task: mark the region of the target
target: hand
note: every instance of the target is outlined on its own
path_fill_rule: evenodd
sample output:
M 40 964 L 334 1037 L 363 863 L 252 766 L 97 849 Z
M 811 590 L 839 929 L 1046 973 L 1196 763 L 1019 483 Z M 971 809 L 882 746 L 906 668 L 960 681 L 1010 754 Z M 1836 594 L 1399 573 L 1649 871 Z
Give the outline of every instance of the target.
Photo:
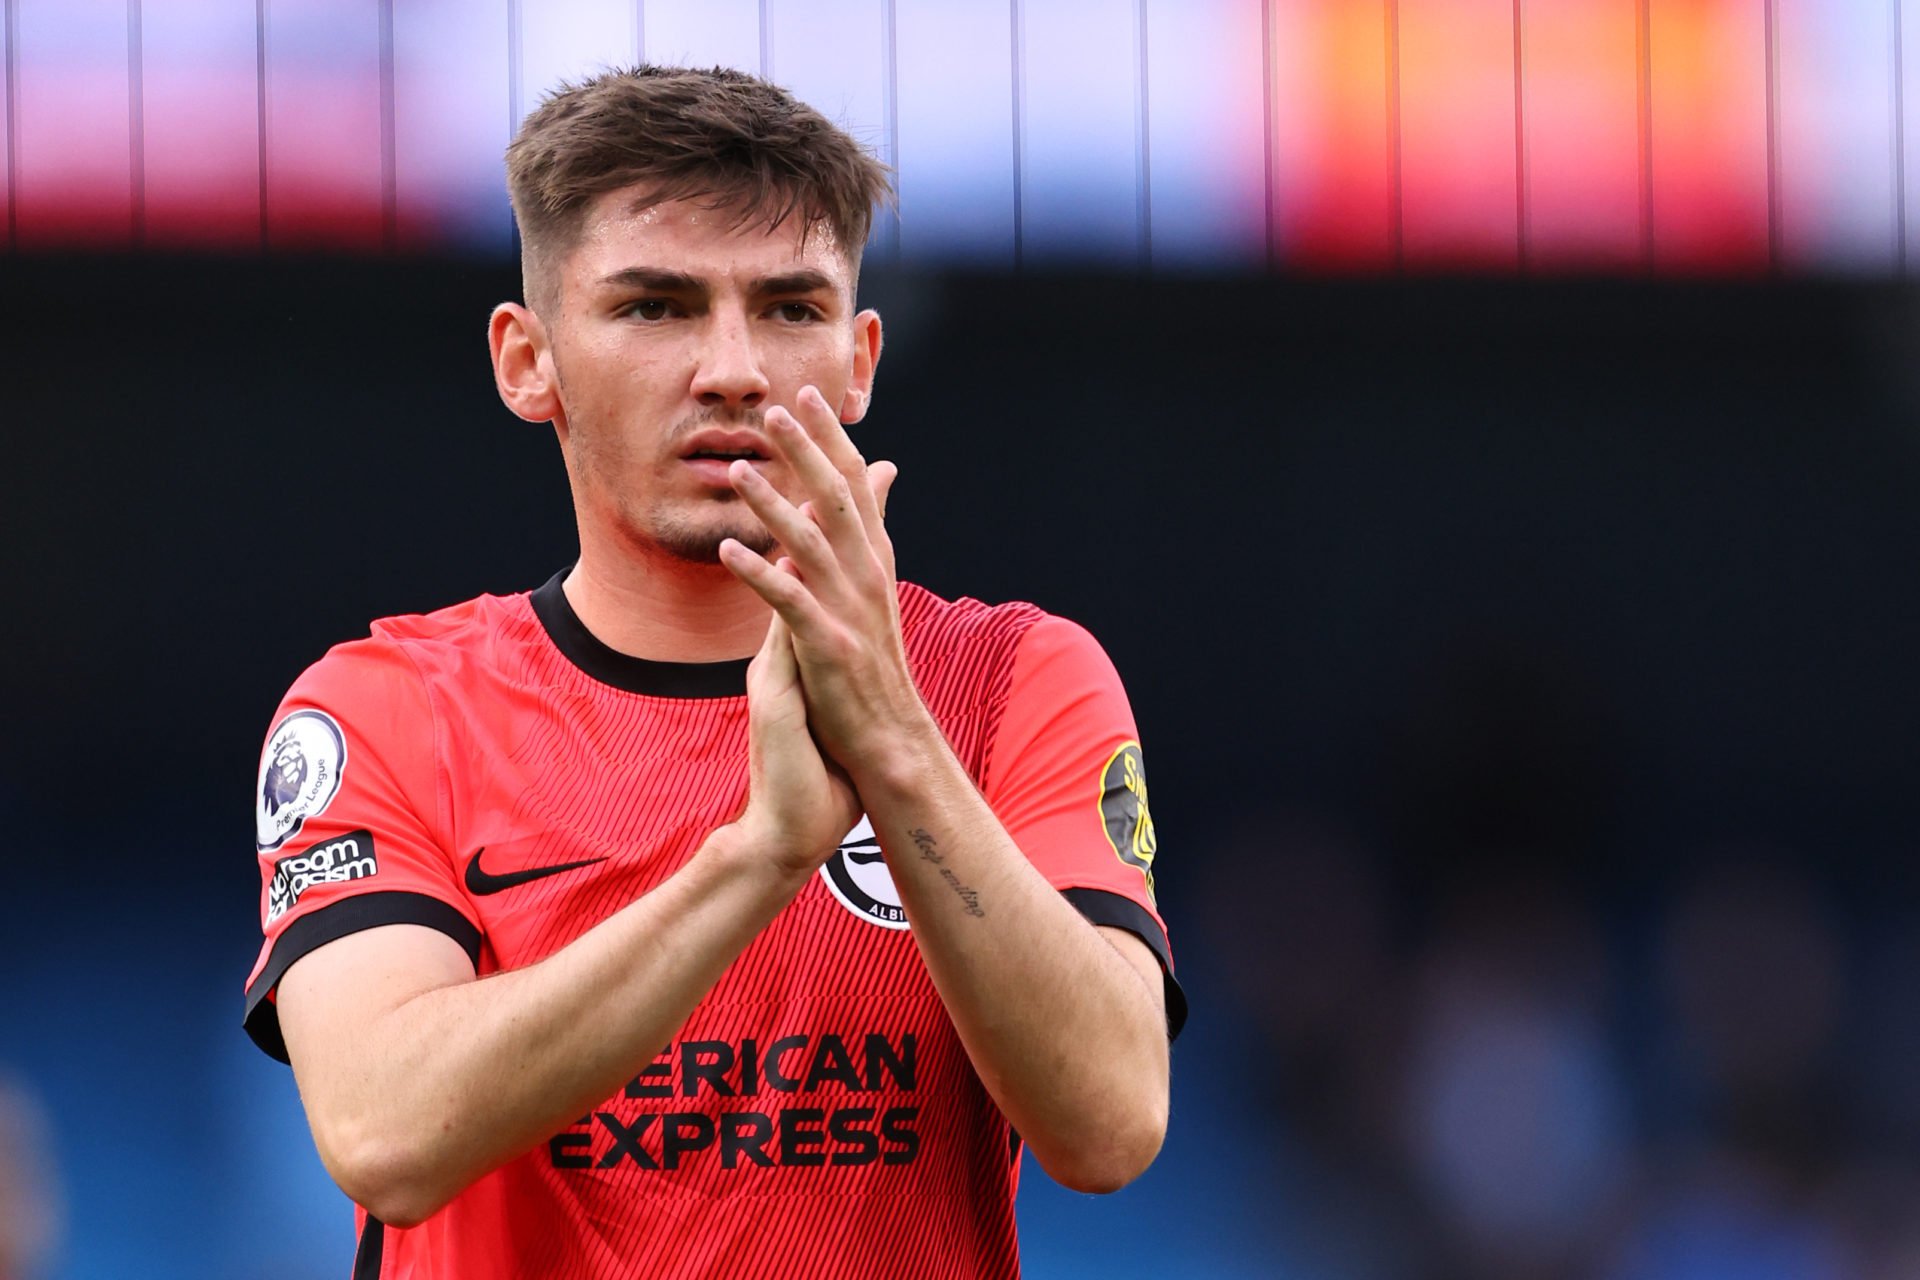
M 733 464 L 728 475 L 736 490 L 782 545 L 786 572 L 731 538 L 720 546 L 721 561 L 762 597 L 790 631 L 810 727 L 829 757 L 851 772 L 888 751 L 891 737 L 917 720 L 932 724 L 911 677 L 900 632 L 892 547 L 883 522 L 885 502 L 898 470 L 888 461 L 868 466 L 817 389 L 808 386 L 797 396 L 794 413 L 780 406 L 767 410 L 765 421 L 772 448 L 788 466 L 801 497 L 798 506 L 743 460 Z
M 843 770 L 822 755 L 809 730 L 798 670 L 787 625 L 776 615 L 748 671 L 750 784 L 747 807 L 735 824 L 753 847 L 767 851 L 777 864 L 799 875 L 811 874 L 834 851 L 839 840 L 855 825 L 862 810 L 859 798 Z M 784 561 L 773 572 L 788 572 Z

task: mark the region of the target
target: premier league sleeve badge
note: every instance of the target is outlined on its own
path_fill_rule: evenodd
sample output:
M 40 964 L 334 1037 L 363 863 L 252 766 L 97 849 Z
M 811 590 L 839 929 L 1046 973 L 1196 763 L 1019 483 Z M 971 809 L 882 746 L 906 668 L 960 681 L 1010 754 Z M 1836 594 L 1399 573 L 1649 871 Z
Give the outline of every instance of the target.
M 278 849 L 300 831 L 306 820 L 324 811 L 338 792 L 347 757 L 343 732 L 335 720 L 322 711 L 309 709 L 290 713 L 273 728 L 262 755 L 256 792 L 256 844 L 262 852 Z

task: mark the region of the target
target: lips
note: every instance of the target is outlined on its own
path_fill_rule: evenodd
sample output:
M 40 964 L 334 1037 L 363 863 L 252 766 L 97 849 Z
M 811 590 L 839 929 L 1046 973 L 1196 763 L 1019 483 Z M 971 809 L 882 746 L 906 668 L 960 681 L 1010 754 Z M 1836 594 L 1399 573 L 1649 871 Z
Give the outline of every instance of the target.
M 709 430 L 696 433 L 681 447 L 680 456 L 688 461 L 718 459 L 724 464 L 736 458 L 743 458 L 753 461 L 767 461 L 771 456 L 764 441 L 758 434 L 747 431 L 726 431 Z

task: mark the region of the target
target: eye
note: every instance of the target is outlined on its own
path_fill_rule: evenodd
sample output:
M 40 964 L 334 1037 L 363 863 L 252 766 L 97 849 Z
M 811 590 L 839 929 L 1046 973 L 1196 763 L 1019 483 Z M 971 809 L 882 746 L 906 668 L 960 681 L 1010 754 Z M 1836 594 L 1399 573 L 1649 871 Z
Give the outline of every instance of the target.
M 818 308 L 811 303 L 794 301 L 778 304 L 774 311 L 781 320 L 795 324 L 806 323 L 820 318 L 821 314 Z
M 628 305 L 625 310 L 626 314 L 638 319 L 651 322 L 664 320 L 672 314 L 672 303 L 666 298 L 642 298 Z

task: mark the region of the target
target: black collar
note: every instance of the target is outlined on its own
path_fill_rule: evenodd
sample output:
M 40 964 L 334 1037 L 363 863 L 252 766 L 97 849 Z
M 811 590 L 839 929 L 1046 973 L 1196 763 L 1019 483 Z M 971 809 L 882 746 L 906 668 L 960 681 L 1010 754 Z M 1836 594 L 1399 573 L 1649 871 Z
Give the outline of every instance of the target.
M 594 636 L 579 619 L 561 587 L 568 570 L 562 570 L 530 594 L 531 607 L 554 644 L 569 661 L 593 678 L 624 691 L 659 697 L 694 699 L 744 696 L 749 658 L 707 663 L 680 663 L 650 660 L 619 653 Z

